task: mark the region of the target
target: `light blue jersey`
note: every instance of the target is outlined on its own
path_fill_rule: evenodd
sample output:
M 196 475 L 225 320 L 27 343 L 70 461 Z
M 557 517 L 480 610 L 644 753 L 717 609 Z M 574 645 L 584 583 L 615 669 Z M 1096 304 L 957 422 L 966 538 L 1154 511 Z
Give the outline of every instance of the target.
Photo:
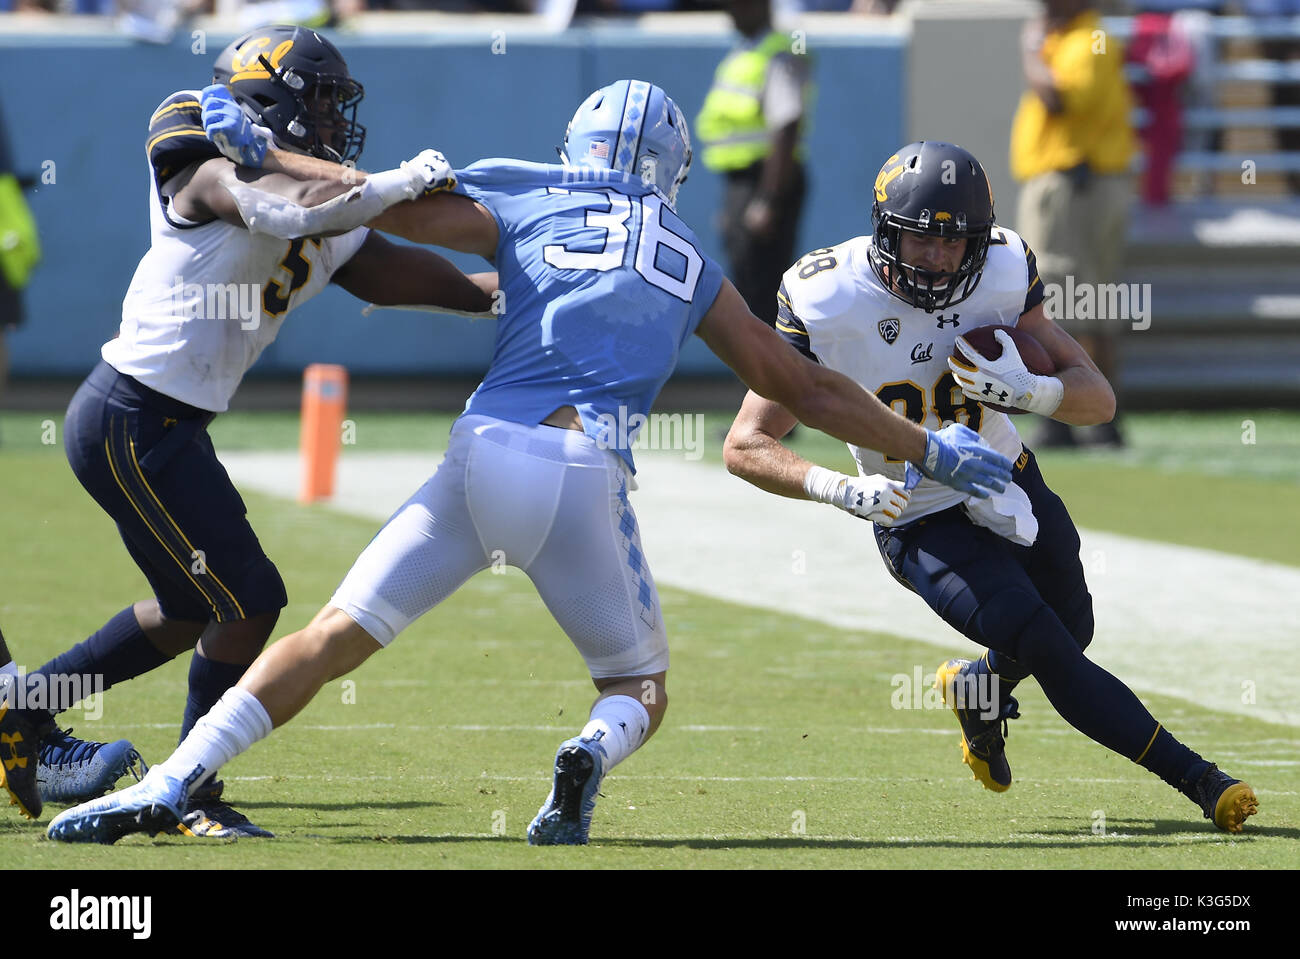
M 495 260 L 504 297 L 491 364 L 486 377 L 468 401 L 465 412 L 533 425 L 568 404 L 578 409 L 586 433 L 634 466 L 629 448 L 665 381 L 675 368 L 680 349 L 713 304 L 724 278 L 720 267 L 701 252 L 695 236 L 652 186 L 619 171 L 490 159 L 457 172 L 457 191 L 483 204 L 496 218 L 501 233 Z

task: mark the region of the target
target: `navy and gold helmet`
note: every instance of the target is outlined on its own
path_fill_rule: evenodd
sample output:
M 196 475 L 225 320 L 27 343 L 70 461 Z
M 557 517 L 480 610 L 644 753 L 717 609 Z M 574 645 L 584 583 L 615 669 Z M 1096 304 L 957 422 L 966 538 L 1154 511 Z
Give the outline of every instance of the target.
M 871 258 L 872 268 L 886 287 L 910 304 L 931 312 L 962 302 L 975 292 L 987 259 L 994 214 L 991 186 L 982 167 L 972 154 L 957 145 L 935 141 L 919 141 L 903 147 L 886 161 L 875 179 L 872 217 L 874 240 Z M 923 270 L 899 261 L 903 231 L 935 236 L 967 238 L 966 251 L 956 273 Z
M 362 150 L 366 129 L 356 121 L 356 109 L 364 94 L 363 86 L 351 77 L 343 57 L 332 43 L 311 29 L 292 25 L 274 25 L 257 29 L 236 40 L 219 55 L 214 66 L 214 82 L 225 85 L 253 121 L 271 130 L 281 146 L 299 149 L 314 156 L 337 162 L 356 161 Z

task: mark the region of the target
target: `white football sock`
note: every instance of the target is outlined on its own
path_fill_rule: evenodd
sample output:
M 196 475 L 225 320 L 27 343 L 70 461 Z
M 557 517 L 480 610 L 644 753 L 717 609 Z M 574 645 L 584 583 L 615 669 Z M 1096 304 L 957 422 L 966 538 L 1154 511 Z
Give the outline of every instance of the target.
M 167 760 L 151 768 L 149 776 L 159 775 L 183 785 L 186 800 L 196 787 L 208 779 L 226 762 L 250 748 L 253 744 L 270 734 L 273 724 L 266 710 L 254 695 L 238 687 L 233 687 L 226 691 L 210 711 L 197 722 L 185 739 Z
M 597 733 L 601 733 L 599 740 L 607 755 L 606 771 L 626 758 L 645 741 L 650 727 L 650 716 L 644 706 L 634 698 L 622 694 L 599 700 L 592 709 L 589 721 L 580 734 L 582 738 L 595 738 Z

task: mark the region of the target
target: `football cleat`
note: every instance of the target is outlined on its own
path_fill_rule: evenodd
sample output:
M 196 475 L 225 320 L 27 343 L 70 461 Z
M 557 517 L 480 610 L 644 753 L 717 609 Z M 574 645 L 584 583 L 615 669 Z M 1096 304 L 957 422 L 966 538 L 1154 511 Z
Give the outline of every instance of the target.
M 190 797 L 186 814 L 176 826 L 175 831 L 195 837 L 226 839 L 249 838 L 274 838 L 274 834 L 252 823 L 248 818 L 221 799 L 224 787 L 223 781 L 214 781 L 199 787 Z
M 1252 788 L 1246 783 L 1232 778 L 1218 769 L 1216 765 L 1211 763 L 1192 788 L 1193 798 L 1202 808 L 1205 818 L 1212 819 L 1217 827 L 1229 833 L 1240 833 L 1245 819 L 1258 812 L 1258 800 Z
M 576 737 L 561 744 L 555 757 L 553 787 L 544 804 L 528 828 L 527 838 L 530 845 L 584 845 L 588 843 L 589 829 L 603 775 L 606 756 L 604 748 L 596 740 Z
M 72 731 L 55 728 L 42 739 L 38 753 L 36 777 L 42 802 L 81 803 L 104 795 L 112 790 L 117 781 L 129 771 L 138 783 L 149 768 L 128 740 L 105 743 L 79 740 L 71 735 Z
M 1017 701 L 1010 696 L 996 718 L 988 719 L 980 715 L 985 712 L 974 693 L 976 689 L 975 677 L 962 681 L 974 664 L 971 660 L 951 659 L 942 664 L 937 671 L 934 687 L 941 692 L 944 702 L 952 708 L 962 729 L 962 750 L 964 763 L 972 769 L 975 779 L 994 792 L 1004 792 L 1012 785 L 1012 774 L 1004 752 L 1007 720 L 1019 718 Z
M 22 815 L 33 820 L 39 817 L 43 809 L 43 803 L 37 783 L 38 750 L 40 732 L 27 716 L 0 698 L 0 783 L 9 793 L 11 805 L 17 805 Z
M 151 775 L 126 789 L 66 810 L 52 820 L 46 833 L 49 839 L 63 842 L 112 844 L 126 834 L 145 833 L 150 836 L 172 831 L 180 820 L 184 799 L 183 785 L 160 775 Z

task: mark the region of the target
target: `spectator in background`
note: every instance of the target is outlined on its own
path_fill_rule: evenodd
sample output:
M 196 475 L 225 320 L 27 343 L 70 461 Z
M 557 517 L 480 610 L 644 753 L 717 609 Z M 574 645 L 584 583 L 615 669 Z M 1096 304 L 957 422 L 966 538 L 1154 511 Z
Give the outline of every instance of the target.
M 0 112 L 0 395 L 4 390 L 8 373 L 8 358 L 5 335 L 20 324 L 23 318 L 22 291 L 28 283 L 32 271 L 40 259 L 40 246 L 35 222 L 22 195 L 22 186 L 16 173 L 6 134 L 4 118 Z
M 776 298 L 782 274 L 791 264 L 806 187 L 800 138 L 811 94 L 809 62 L 804 52 L 793 50 L 791 36 L 772 29 L 770 0 L 731 0 L 727 8 L 743 38 L 720 64 L 695 126 L 706 168 L 726 176 L 722 235 L 733 281 L 752 312 L 772 327 L 776 320 Z
M 1090 311 L 1093 315 L 1071 320 L 1063 316 L 1064 291 L 1092 286 L 1095 304 L 1098 284 L 1115 283 L 1126 237 L 1132 188 L 1128 173 L 1135 151 L 1131 97 L 1123 72 L 1124 53 L 1117 39 L 1105 33 L 1091 0 L 1045 0 L 1045 16 L 1027 21 L 1022 36 L 1022 63 L 1028 86 L 1012 123 L 1011 172 L 1022 184 L 1015 228 L 1034 251 L 1048 295 L 1047 313 L 1078 340 L 1110 383 L 1117 383 L 1117 335 L 1125 318 Z M 1034 447 L 1076 445 L 1076 439 L 1069 425 L 1049 420 Z M 1123 442 L 1115 422 L 1094 429 L 1093 438 L 1100 444 L 1118 446 Z
M 1127 61 L 1141 66 L 1145 76 L 1134 86 L 1133 93 L 1145 112 L 1146 118 L 1140 134 L 1145 154 L 1145 164 L 1141 180 L 1141 197 L 1150 206 L 1163 206 L 1169 203 L 1176 161 L 1184 141 L 1183 109 L 1184 89 L 1195 68 L 1196 52 L 1191 40 L 1175 19 L 1175 15 L 1161 10 L 1143 10 L 1134 17 L 1132 34 L 1127 49 Z
M 1274 17 L 1300 17 L 1300 0 L 1240 0 L 1243 14 L 1257 18 Z M 1281 37 L 1262 41 L 1261 54 L 1267 59 L 1283 62 L 1300 60 L 1300 41 L 1293 37 Z M 1300 107 L 1300 83 L 1278 83 L 1271 86 L 1271 102 L 1274 107 Z M 1284 152 L 1300 152 L 1300 128 L 1282 125 L 1275 130 L 1277 150 Z M 1288 174 L 1288 185 L 1291 193 L 1300 194 L 1300 173 L 1292 172 Z

